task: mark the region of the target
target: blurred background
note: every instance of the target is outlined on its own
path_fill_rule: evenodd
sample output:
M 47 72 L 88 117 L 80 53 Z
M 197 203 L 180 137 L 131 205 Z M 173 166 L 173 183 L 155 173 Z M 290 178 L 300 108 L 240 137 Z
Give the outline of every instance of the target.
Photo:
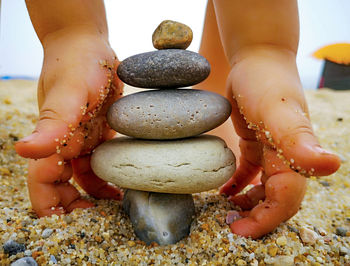
M 206 4 L 206 0 L 198 1 L 179 0 L 175 1 L 153 0 L 148 1 L 138 0 L 119 1 L 115 0 L 105 0 L 110 36 L 110 42 L 120 60 L 138 53 L 154 50 L 151 40 L 151 36 L 154 30 L 161 21 L 165 19 L 175 20 L 189 25 L 194 33 L 194 38 L 189 50 L 198 51 L 200 42 Z M 322 71 L 323 61 L 312 58 L 312 53 L 323 46 L 335 43 L 350 42 L 350 0 L 299 0 L 300 28 L 300 42 L 297 62 L 302 82 L 305 89 L 316 89 Z M 0 0 L 1 9 L 0 26 L 0 77 L 8 77 L 38 79 L 40 73 L 43 56 L 42 49 L 32 26 L 26 9 L 24 0 Z

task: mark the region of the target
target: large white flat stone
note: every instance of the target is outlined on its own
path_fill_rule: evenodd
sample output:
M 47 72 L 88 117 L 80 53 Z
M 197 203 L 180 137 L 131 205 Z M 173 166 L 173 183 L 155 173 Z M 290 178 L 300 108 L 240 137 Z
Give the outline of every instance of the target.
M 151 140 L 143 140 L 125 137 L 117 138 L 106 142 L 97 147 L 93 154 L 91 161 L 92 168 L 96 175 L 105 180 L 121 187 L 137 190 L 167 193 L 183 193 L 187 194 L 205 191 L 217 188 L 225 183 L 233 174 L 235 170 L 235 157 L 231 150 L 227 147 L 224 141 L 218 137 L 207 135 L 200 136 L 186 139 L 157 141 Z

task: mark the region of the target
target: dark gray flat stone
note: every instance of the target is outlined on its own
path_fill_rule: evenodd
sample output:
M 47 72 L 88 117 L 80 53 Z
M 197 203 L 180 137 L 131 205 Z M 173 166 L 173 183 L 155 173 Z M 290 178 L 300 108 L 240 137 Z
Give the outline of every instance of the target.
M 185 50 L 177 49 L 167 49 L 139 54 L 130 57 L 122 61 L 117 70 L 118 75 L 122 81 L 134 87 L 147 88 L 173 88 L 190 86 L 199 83 L 208 77 L 210 70 L 210 64 L 206 59 L 197 53 Z
M 217 127 L 223 123 L 230 115 L 231 111 L 231 106 L 228 100 L 224 97 L 218 94 L 206 91 L 187 89 L 170 89 L 168 90 L 153 90 L 136 93 L 121 98 L 112 105 L 109 110 L 107 116 L 108 123 L 113 129 L 122 134 L 133 137 L 145 139 L 176 139 L 194 136 L 201 134 Z
M 131 190 L 127 190 L 124 197 L 123 203 L 123 207 L 126 213 L 128 214 L 133 225 L 134 231 L 138 238 L 148 244 L 155 242 L 161 245 L 173 244 L 190 234 L 190 228 L 194 214 L 194 202 L 191 194 L 171 194 L 150 192 Z

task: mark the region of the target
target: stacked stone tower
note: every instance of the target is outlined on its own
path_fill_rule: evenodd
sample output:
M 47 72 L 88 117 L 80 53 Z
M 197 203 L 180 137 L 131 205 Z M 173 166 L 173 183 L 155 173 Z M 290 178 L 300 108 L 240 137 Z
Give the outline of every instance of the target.
M 185 50 L 192 41 L 192 31 L 186 25 L 172 21 L 164 21 L 158 27 L 152 36 L 154 47 L 159 50 L 132 56 L 122 61 L 117 70 L 118 75 L 123 82 L 135 87 L 151 89 L 126 96 L 116 101 L 111 107 L 107 115 L 108 124 L 118 132 L 126 136 L 113 139 L 102 144 L 94 151 L 91 162 L 93 171 L 101 178 L 126 189 L 123 204 L 124 209 L 129 216 L 137 236 L 148 244 L 155 242 L 162 245 L 175 243 L 190 233 L 191 223 L 195 215 L 194 205 L 192 194 L 217 188 L 226 182 L 232 175 L 235 170 L 235 157 L 223 140 L 215 136 L 201 134 L 217 127 L 229 117 L 232 107 L 226 98 L 212 92 L 183 88 L 202 82 L 210 74 L 210 66 L 207 60 L 197 53 Z

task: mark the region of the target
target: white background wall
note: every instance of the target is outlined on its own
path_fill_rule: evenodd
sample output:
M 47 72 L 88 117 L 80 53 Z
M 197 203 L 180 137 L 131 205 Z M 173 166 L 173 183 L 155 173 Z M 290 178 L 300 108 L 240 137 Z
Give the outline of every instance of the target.
M 164 19 L 170 19 L 182 22 L 190 26 L 194 33 L 194 39 L 189 49 L 194 51 L 198 50 L 200 41 L 206 4 L 206 0 L 198 1 L 179 0 L 175 1 L 153 0 L 146 1 L 142 0 L 130 0 L 126 1 L 114 0 L 105 0 L 110 34 L 110 41 L 120 60 L 134 54 L 152 50 L 151 35 L 156 26 Z M 316 88 L 322 65 L 322 62 L 312 58 L 311 54 L 320 47 L 333 43 L 344 42 L 350 42 L 350 0 L 299 0 L 299 7 L 301 30 L 299 51 L 297 62 L 303 85 L 307 90 Z M 23 76 L 35 78 L 39 77 L 42 61 L 42 49 L 30 22 L 25 6 L 24 0 L 1 0 L 0 49 L 0 76 Z

